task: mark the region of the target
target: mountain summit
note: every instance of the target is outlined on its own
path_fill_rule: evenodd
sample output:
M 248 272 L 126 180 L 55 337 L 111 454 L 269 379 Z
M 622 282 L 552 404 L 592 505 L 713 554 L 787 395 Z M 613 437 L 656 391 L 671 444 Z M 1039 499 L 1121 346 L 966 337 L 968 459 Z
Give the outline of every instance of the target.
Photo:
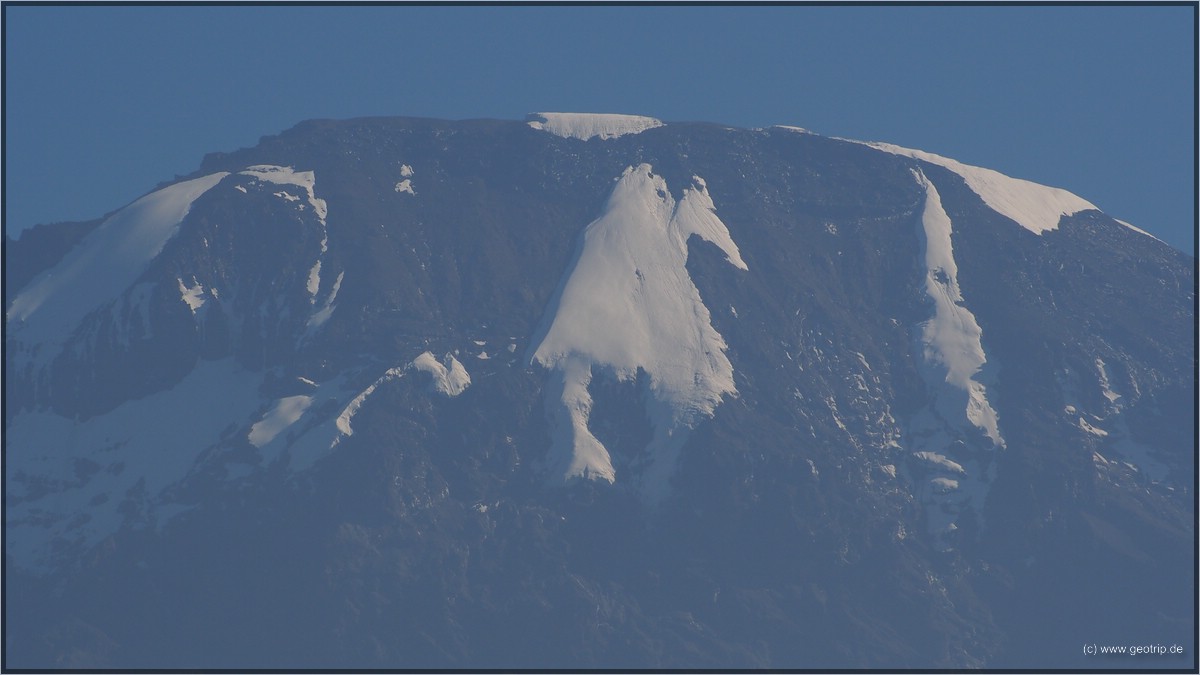
M 40 226 L 5 244 L 5 539 L 8 666 L 42 668 L 1128 668 L 1081 652 L 1081 644 L 1163 644 L 1185 652 L 1139 656 L 1138 667 L 1185 668 L 1194 656 L 1195 260 L 1072 194 L 917 150 L 820 136 L 792 126 L 749 130 L 628 115 L 541 113 L 520 121 L 383 118 L 306 122 L 245 150 L 207 155 L 199 169 L 94 222 Z

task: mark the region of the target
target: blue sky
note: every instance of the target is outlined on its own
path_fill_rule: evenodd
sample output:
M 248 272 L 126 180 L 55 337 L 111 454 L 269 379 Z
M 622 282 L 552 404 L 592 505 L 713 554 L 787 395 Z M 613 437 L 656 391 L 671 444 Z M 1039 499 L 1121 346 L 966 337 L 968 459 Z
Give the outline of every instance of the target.
M 5 7 L 6 230 L 10 235 L 39 222 L 91 219 L 127 203 L 161 182 L 197 169 L 204 153 L 247 147 L 304 119 L 384 115 L 518 119 L 539 110 L 637 113 L 672 121 L 703 120 L 744 127 L 792 123 L 826 135 L 885 141 L 933 152 L 1068 190 L 1188 252 L 1194 247 L 1195 60 L 1194 9 L 1189 6 L 1153 7 L 828 7 L 806 6 L 746 7 L 411 7 L 94 7 Z

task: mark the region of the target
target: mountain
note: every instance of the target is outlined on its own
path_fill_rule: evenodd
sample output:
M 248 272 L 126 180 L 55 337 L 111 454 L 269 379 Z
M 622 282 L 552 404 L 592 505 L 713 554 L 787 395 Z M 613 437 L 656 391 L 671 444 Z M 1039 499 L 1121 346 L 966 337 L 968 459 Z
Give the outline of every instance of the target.
M 305 122 L 252 148 L 206 156 L 199 169 L 94 222 L 40 226 L 5 244 L 5 665 L 20 668 L 1185 668 L 1195 663 L 1195 260 L 1074 195 L 913 149 L 824 137 L 792 126 L 750 130 L 622 115 L 538 113 L 523 121 L 384 118 Z M 1095 644 L 1154 646 L 1135 660 L 1084 653 Z

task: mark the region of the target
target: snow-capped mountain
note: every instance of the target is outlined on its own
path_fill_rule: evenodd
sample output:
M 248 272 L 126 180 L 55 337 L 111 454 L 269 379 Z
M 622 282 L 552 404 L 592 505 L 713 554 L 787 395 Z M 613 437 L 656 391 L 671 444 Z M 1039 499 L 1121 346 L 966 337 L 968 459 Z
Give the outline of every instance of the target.
M 391 118 L 305 122 L 252 148 L 206 156 L 201 168 L 94 222 L 37 227 L 5 245 L 5 539 L 8 664 L 15 667 L 550 668 L 1116 667 L 1087 660 L 1080 644 L 1177 643 L 1194 655 L 1195 261 L 1075 195 L 918 150 L 821 136 L 793 126 L 748 130 L 627 115 L 542 113 L 521 122 Z M 1147 657 L 1154 668 L 1187 665 L 1167 654 Z

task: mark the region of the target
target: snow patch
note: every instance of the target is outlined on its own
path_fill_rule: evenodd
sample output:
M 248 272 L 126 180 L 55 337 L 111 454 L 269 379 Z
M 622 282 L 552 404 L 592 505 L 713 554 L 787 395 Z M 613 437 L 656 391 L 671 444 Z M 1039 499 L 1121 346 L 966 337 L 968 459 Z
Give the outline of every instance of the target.
M 574 259 L 542 321 L 542 338 L 534 340 L 530 359 L 554 371 L 547 404 L 557 422 L 552 451 L 553 470 L 563 479 L 579 477 L 615 480 L 607 450 L 586 428 L 592 402 L 587 391 L 594 368 L 610 369 L 620 381 L 632 380 L 642 371 L 650 378 L 646 406 L 656 432 L 648 450 L 653 462 L 643 477 L 644 487 L 653 492 L 664 487 L 688 431 L 702 418 L 711 415 L 724 396 L 736 394 L 732 366 L 725 354 L 726 343 L 711 325 L 710 314 L 687 271 L 688 241 L 694 234 L 719 246 L 732 266 L 748 269 L 723 222 L 719 220 L 703 179 L 697 177 L 676 204 L 663 178 L 654 175 L 648 163 L 626 169 L 613 190 L 602 215 L 585 228 Z
M 317 294 L 320 288 L 320 276 L 323 256 L 328 250 L 328 236 L 326 231 L 328 210 L 326 201 L 315 196 L 315 171 L 297 171 L 292 167 L 272 165 L 254 165 L 243 170 L 238 174 L 249 176 L 265 182 L 281 185 L 292 185 L 305 190 L 307 204 L 311 206 L 318 219 L 323 231 L 322 239 L 320 243 L 320 254 L 309 271 L 306 287 L 310 296 L 310 304 L 315 304 Z M 272 193 L 289 201 L 299 201 L 300 198 L 285 191 Z
M 310 317 L 307 322 L 307 334 L 323 325 L 329 319 L 336 308 L 334 304 L 344 277 L 344 271 L 339 273 L 328 296 L 325 300 L 321 308 Z
M 299 395 L 282 398 L 277 401 L 274 407 L 264 415 L 262 419 L 252 426 L 248 435 L 249 442 L 256 447 L 260 448 L 269 443 L 280 433 L 296 422 L 312 404 L 313 396 Z
M 408 178 L 414 175 L 414 170 L 410 165 L 402 164 L 400 172 L 402 178 Z
M 1108 432 L 1102 429 L 1095 427 L 1087 422 L 1083 417 L 1079 417 L 1078 420 L 1080 428 L 1086 432 L 1095 436 L 1104 437 L 1108 436 Z
M 411 365 L 418 370 L 430 374 L 433 379 L 432 385 L 435 390 L 449 397 L 457 396 L 467 389 L 471 383 L 469 374 L 459 361 L 450 353 L 445 354 L 443 360 L 440 364 L 431 352 L 426 351 L 413 360 Z
M 353 432 L 351 421 L 367 398 L 381 385 L 393 379 L 403 376 L 404 367 L 393 367 L 388 370 L 379 378 L 352 399 L 342 410 L 335 422 L 338 432 L 344 436 L 352 436 Z M 340 437 L 334 440 L 333 446 L 340 442 Z
M 315 171 L 296 172 L 294 168 L 272 165 L 256 165 L 247 168 L 238 173 L 276 184 L 293 185 L 304 189 L 307 195 L 308 204 L 312 206 L 322 225 L 326 225 L 327 207 L 325 200 L 315 197 Z M 282 193 L 274 193 L 278 196 Z
M 971 190 L 977 194 L 991 209 L 1009 218 L 1035 234 L 1057 229 L 1061 217 L 1087 210 L 1098 210 L 1093 204 L 1065 190 L 1010 177 L 993 170 L 964 164 L 955 160 L 934 154 L 885 143 L 870 142 L 864 144 L 888 153 L 909 157 L 941 166 L 961 176 Z
M 1120 401 L 1122 396 L 1114 391 L 1111 387 L 1106 363 L 1101 358 L 1096 358 L 1095 363 L 1098 377 L 1101 387 L 1101 392 L 1105 399 L 1107 399 L 1113 411 L 1120 411 L 1122 407 Z
M 193 315 L 205 304 L 204 291 L 204 287 L 193 278 L 193 286 L 189 287 L 185 285 L 181 278 L 177 278 L 178 285 L 181 295 L 181 299 L 187 304 Z
M 395 184 L 394 190 L 398 193 L 404 192 L 415 196 L 415 192 L 412 186 L 412 181 L 407 178 Z
M 938 477 L 931 480 L 931 484 L 937 491 L 946 492 L 959 489 L 959 484 L 957 480 L 942 477 Z M 950 526 L 955 526 L 952 522 Z
M 868 371 L 872 370 L 869 364 L 862 353 L 858 352 L 854 352 L 855 355 L 860 364 Z
M 617 114 L 571 113 L 544 112 L 531 114 L 526 122 L 530 127 L 566 138 L 575 138 L 586 141 L 596 137 L 607 140 L 630 134 L 637 134 L 652 128 L 663 126 L 661 121 L 651 117 Z
M 310 269 L 306 286 L 307 290 L 310 295 L 310 303 L 315 303 L 315 297 L 319 291 L 320 281 L 320 272 L 322 264 L 322 260 L 318 259 Z
M 914 452 L 914 456 L 932 465 L 957 474 L 965 474 L 964 468 L 959 464 L 936 452 L 924 451 Z

